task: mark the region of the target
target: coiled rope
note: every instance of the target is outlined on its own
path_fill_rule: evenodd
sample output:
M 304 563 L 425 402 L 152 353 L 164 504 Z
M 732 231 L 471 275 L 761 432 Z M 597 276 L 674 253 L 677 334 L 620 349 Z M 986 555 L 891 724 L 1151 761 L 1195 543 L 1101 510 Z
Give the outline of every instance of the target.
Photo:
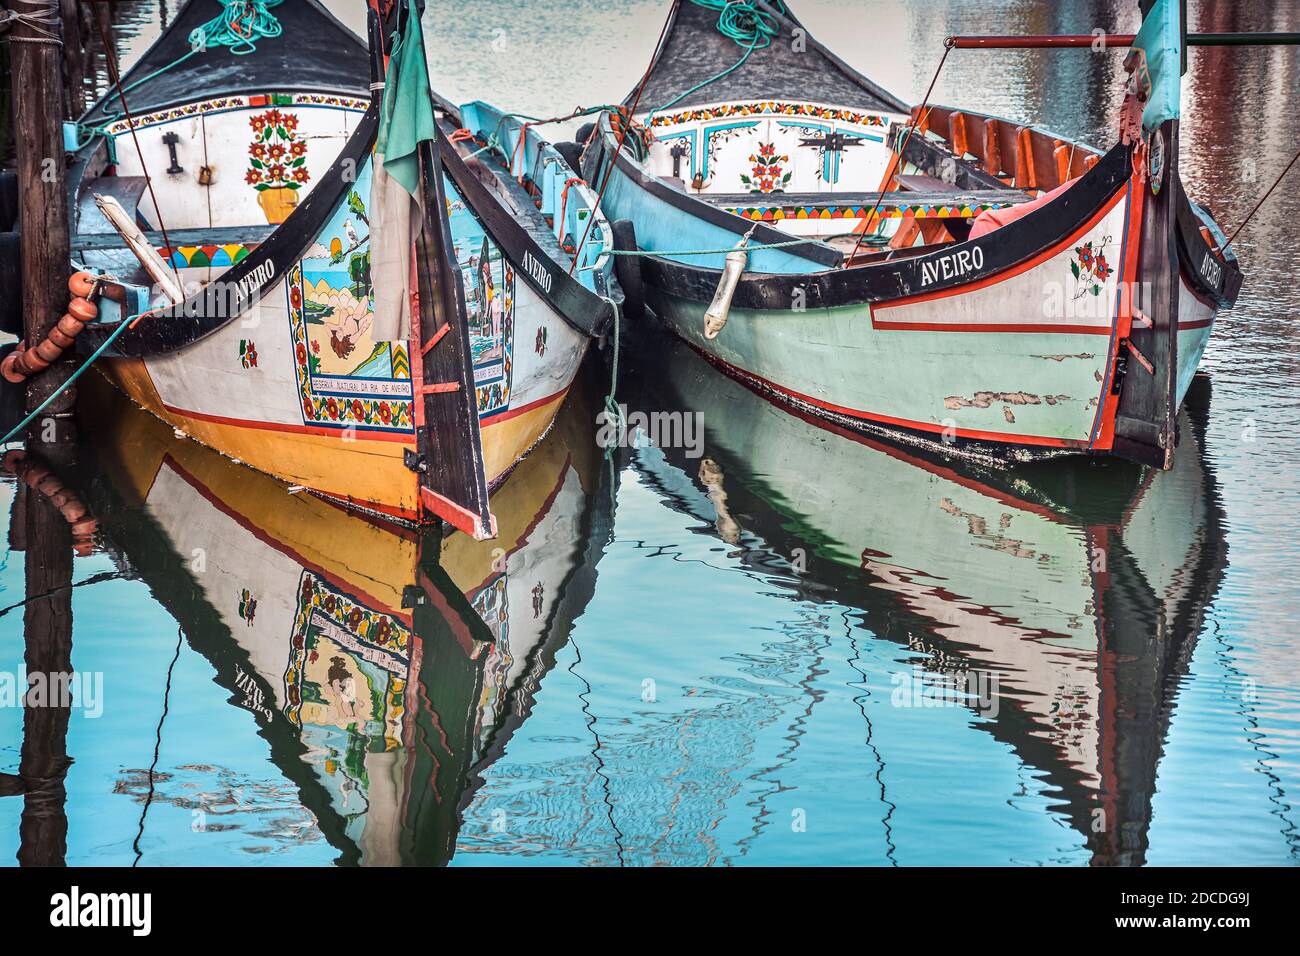
M 36 12 L 24 13 L 14 9 L 0 12 L 0 27 L 7 29 L 14 24 L 23 23 L 40 36 L 32 37 L 8 36 L 9 42 L 45 45 L 61 47 L 63 43 L 60 32 L 59 0 L 14 0 L 36 8 Z
M 647 118 L 647 127 L 656 113 L 670 108 L 691 94 L 728 75 L 744 64 L 755 50 L 769 47 L 780 31 L 779 21 L 770 11 L 751 0 L 690 0 L 704 9 L 720 11 L 716 30 L 745 50 L 734 64 L 685 91 L 651 112 Z M 784 17 L 787 12 L 782 0 L 768 0 L 770 8 Z
M 248 55 L 256 52 L 258 41 L 282 36 L 283 28 L 278 19 L 270 12 L 271 8 L 281 5 L 285 0 L 218 0 L 225 8 L 221 14 L 191 32 L 189 36 L 190 50 L 170 63 L 130 84 L 120 91 L 124 94 L 177 67 L 196 55 L 213 48 L 227 47 L 233 55 Z M 119 115 L 115 108 L 105 105 L 105 116 L 114 117 Z M 103 131 L 100 126 L 92 132 Z
M 191 32 L 189 39 L 192 47 L 201 52 L 211 47 L 222 46 L 229 47 L 233 55 L 246 55 L 256 52 L 257 40 L 279 37 L 284 30 L 277 18 L 269 12 L 271 8 L 281 5 L 284 0 L 221 0 L 226 9 L 217 17 Z

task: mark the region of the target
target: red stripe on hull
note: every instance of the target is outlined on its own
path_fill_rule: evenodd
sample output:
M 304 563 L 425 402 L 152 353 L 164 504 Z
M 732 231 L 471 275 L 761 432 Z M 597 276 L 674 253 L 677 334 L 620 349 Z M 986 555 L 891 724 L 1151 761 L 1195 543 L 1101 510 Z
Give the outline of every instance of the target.
M 777 384 L 731 364 L 713 354 L 705 352 L 688 342 L 694 348 L 707 360 L 727 370 L 734 376 L 743 380 L 749 380 L 800 403 L 822 409 L 851 419 L 933 434 L 948 432 L 959 438 L 1010 445 L 1045 447 L 1086 450 L 1086 441 L 1043 436 L 1023 435 L 950 427 L 934 423 L 916 421 L 854 409 L 823 401 Z
M 1037 325 L 1002 323 L 995 324 L 949 323 L 929 323 L 878 321 L 873 320 L 873 328 L 884 330 L 954 332 L 1083 334 L 1109 336 L 1112 330 L 1111 326 L 1079 325 Z

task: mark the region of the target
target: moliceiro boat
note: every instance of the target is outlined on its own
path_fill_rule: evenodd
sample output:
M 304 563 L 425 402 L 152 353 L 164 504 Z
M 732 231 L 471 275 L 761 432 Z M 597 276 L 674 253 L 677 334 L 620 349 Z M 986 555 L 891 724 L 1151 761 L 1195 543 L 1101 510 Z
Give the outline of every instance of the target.
M 676 0 L 648 73 L 620 111 L 605 112 L 583 138 L 583 175 L 603 189 L 602 208 L 611 219 L 632 221 L 639 255 L 621 268 L 625 287 L 641 290 L 628 315 L 645 307 L 715 364 L 797 407 L 842 425 L 933 443 L 987 459 L 1016 460 L 1078 454 L 1115 455 L 1168 469 L 1177 439 L 1176 414 L 1208 341 L 1217 311 L 1234 303 L 1242 275 L 1216 223 L 1185 194 L 1178 172 L 1178 80 L 1183 37 L 1177 2 L 1143 3 L 1150 11 L 1128 57 L 1130 79 L 1114 146 L 1105 152 L 1035 127 L 952 107 L 909 106 L 853 70 L 810 36 L 782 3 L 751 0 L 727 6 L 728 24 L 720 24 L 717 3 Z
M 480 102 L 457 109 L 429 91 L 417 0 L 370 0 L 368 46 L 313 0 L 247 3 L 237 31 L 226 30 L 219 0 L 190 0 L 159 39 L 82 120 L 71 185 L 74 267 L 95 275 L 100 316 L 81 331 L 77 343 L 130 398 L 187 435 L 268 474 L 355 508 L 414 524 L 440 519 L 481 539 L 495 534 L 487 494 L 549 429 L 589 344 L 607 328 L 622 296 L 612 274 L 611 231 L 595 210 L 595 198 L 536 131 Z M 590 236 L 574 262 L 572 236 Z

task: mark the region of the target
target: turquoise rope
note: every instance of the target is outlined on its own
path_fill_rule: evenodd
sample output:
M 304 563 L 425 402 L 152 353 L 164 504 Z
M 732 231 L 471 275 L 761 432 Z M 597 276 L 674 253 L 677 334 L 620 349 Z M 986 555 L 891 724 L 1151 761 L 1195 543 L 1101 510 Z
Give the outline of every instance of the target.
M 670 108 L 691 94 L 735 71 L 746 62 L 755 49 L 761 49 L 769 46 L 780 31 L 779 25 L 769 12 L 758 7 L 750 0 L 690 0 L 695 4 L 706 9 L 720 11 L 719 20 L 716 27 L 721 34 L 745 49 L 738 62 L 685 91 L 666 103 L 651 111 L 646 122 L 647 127 L 656 113 Z M 770 5 L 783 16 L 787 12 L 781 0 L 770 0 Z
M 247 55 L 255 52 L 257 40 L 279 37 L 284 30 L 277 19 L 269 10 L 281 4 L 284 0 L 220 0 L 226 8 L 222 14 L 206 24 L 192 31 L 189 38 L 193 47 L 201 39 L 200 49 L 216 46 L 228 46 L 234 55 Z M 246 35 L 235 29 L 241 18 L 250 12 L 254 15 Z
M 130 325 L 138 315 L 122 321 L 83 365 L 78 368 L 64 385 L 52 394 L 7 434 L 0 442 L 0 446 L 5 445 L 24 429 L 38 416 L 58 397 L 75 383 L 78 379 L 113 343 Z
M 175 60 L 123 88 L 120 95 L 124 97 L 127 92 L 177 67 L 198 53 L 214 47 L 228 47 L 233 55 L 248 55 L 256 52 L 257 41 L 282 35 L 283 27 L 275 16 L 269 12 L 271 8 L 281 5 L 285 0 L 220 0 L 224 8 L 222 14 L 192 31 L 189 36 L 192 49 Z M 236 24 L 251 11 L 253 15 L 246 34 L 236 31 Z M 106 105 L 104 112 L 106 116 L 115 117 L 120 115 L 116 107 Z M 102 127 L 92 127 L 91 134 L 102 132 Z

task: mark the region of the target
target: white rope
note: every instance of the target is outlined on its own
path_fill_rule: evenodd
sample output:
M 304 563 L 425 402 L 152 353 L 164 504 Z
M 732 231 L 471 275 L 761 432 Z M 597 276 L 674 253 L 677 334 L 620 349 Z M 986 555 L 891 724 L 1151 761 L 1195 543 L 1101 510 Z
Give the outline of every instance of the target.
M 17 23 L 26 24 L 39 37 L 22 37 L 9 35 L 8 39 L 10 43 L 24 43 L 41 45 L 62 46 L 63 42 L 59 31 L 61 23 L 58 0 L 11 0 L 15 3 L 25 3 L 36 8 L 36 13 L 23 13 L 11 8 L 0 22 L 0 28 L 9 29 Z

